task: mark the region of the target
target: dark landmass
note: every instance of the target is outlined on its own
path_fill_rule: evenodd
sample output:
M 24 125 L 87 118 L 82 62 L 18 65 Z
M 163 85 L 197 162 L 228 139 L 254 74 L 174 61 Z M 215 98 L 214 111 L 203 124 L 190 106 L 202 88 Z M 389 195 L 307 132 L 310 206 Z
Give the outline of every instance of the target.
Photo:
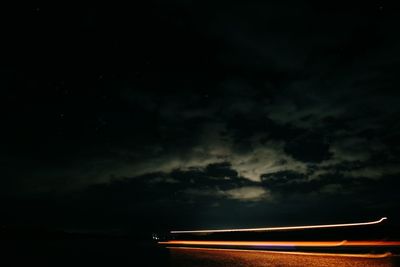
M 13 226 L 0 225 L 0 240 L 69 240 L 92 239 L 133 239 L 137 241 L 146 242 L 150 242 L 152 239 L 152 233 L 148 232 L 128 233 L 111 233 L 97 232 L 69 231 L 43 227 L 37 226 L 19 226 L 11 225 Z

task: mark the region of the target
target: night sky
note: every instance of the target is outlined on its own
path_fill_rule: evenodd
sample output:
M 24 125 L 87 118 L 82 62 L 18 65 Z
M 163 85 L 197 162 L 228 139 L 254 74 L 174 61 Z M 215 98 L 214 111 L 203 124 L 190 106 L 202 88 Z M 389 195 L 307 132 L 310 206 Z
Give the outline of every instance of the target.
M 185 0 L 157 1 L 151 0 L 129 6 L 106 5 L 78 6 L 71 5 L 2 7 L 1 24 L 0 98 L 1 104 L 0 195 L 1 225 L 31 225 L 71 231 L 125 233 L 142 226 L 147 231 L 233 227 L 252 227 L 375 220 L 386 215 L 395 222 L 400 206 L 400 91 L 400 17 L 397 8 L 382 0 L 353 3 L 348 1 L 195 1 Z

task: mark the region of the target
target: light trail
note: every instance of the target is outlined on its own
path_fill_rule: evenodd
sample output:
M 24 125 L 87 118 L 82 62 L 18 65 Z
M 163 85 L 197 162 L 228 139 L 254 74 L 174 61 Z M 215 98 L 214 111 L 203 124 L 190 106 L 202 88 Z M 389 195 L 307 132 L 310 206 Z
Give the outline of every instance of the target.
M 400 241 L 349 241 L 345 240 L 341 241 L 207 241 L 185 240 L 173 240 L 169 241 L 157 242 L 162 245 L 187 245 L 210 246 L 229 246 L 252 247 L 258 247 L 262 246 L 267 247 L 359 247 L 370 246 L 381 247 L 396 246 L 400 246 Z
M 345 246 L 400 246 L 400 241 L 347 241 L 342 245 Z
M 209 230 L 194 230 L 174 231 L 170 231 L 171 234 L 190 233 L 210 233 L 233 232 L 249 232 L 270 231 L 293 230 L 313 229 L 326 228 L 348 227 L 357 226 L 362 226 L 378 224 L 387 219 L 387 217 L 382 217 L 381 219 L 374 221 L 355 223 L 334 224 L 316 225 L 295 226 L 281 227 L 276 227 L 254 228 L 247 228 L 231 229 Z
M 358 254 L 336 253 L 325 253 L 303 252 L 297 252 L 277 251 L 255 250 L 237 249 L 233 249 L 211 248 L 206 248 L 186 247 L 166 247 L 169 249 L 193 250 L 213 251 L 217 251 L 240 252 L 247 252 L 258 253 L 277 254 L 295 255 L 312 256 L 320 256 L 327 257 L 325 256 L 338 257 L 344 257 L 367 258 L 373 258 L 375 259 L 380 258 L 384 258 L 392 256 L 392 253 L 388 252 L 379 254 Z
M 320 242 L 302 241 L 205 241 L 183 240 L 173 240 L 171 241 L 159 242 L 159 244 L 168 245 L 201 245 L 208 246 L 206 245 L 217 246 L 242 246 L 253 247 L 259 246 L 278 247 L 292 247 L 296 246 L 309 247 L 336 247 L 341 246 L 347 241 L 324 241 Z

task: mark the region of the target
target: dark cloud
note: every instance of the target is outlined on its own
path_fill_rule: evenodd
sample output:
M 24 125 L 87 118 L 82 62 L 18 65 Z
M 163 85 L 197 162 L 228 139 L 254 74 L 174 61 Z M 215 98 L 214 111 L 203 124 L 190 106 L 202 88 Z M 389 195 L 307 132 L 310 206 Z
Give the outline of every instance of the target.
M 211 164 L 206 167 L 206 175 L 210 177 L 216 177 L 221 178 L 219 177 L 228 178 L 233 178 L 238 176 L 238 173 L 235 171 L 231 169 L 231 165 L 227 162 L 223 163 L 221 163 Z
M 332 156 L 329 152 L 329 145 L 327 140 L 323 140 L 327 137 L 317 134 L 311 133 L 305 133 L 303 136 L 299 136 L 295 139 L 291 140 L 285 144 L 285 151 L 300 160 L 308 162 L 321 162 L 330 158 Z

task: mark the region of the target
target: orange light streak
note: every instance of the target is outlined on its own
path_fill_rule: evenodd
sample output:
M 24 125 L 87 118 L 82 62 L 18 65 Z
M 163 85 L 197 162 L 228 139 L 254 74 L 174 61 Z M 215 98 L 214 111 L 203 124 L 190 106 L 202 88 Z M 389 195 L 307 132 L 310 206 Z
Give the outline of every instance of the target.
M 387 217 L 382 217 L 381 219 L 374 221 L 355 223 L 334 224 L 318 225 L 293 226 L 285 227 L 275 227 L 255 228 L 251 228 L 231 229 L 209 230 L 201 230 L 175 231 L 171 231 L 169 232 L 173 234 L 186 233 L 209 233 L 232 232 L 246 232 L 250 231 L 254 232 L 263 231 L 269 231 L 292 230 L 314 229 L 325 228 L 347 227 L 356 226 L 362 226 L 378 224 L 387 219 Z
M 353 246 L 355 247 L 360 246 L 400 246 L 400 241 L 349 241 L 345 240 L 341 241 L 207 241 L 185 240 L 173 240 L 169 241 L 157 242 L 163 245 L 189 245 L 212 246 L 230 246 L 253 247 L 258 246 L 281 247 L 289 247 L 287 246 L 296 247 L 330 247 Z
M 211 248 L 207 248 L 185 247 L 166 247 L 169 249 L 193 250 L 214 251 L 230 251 L 259 253 L 278 254 L 298 255 L 311 256 L 324 256 L 341 257 L 345 257 L 368 258 L 383 258 L 392 256 L 392 253 L 388 252 L 379 254 L 358 254 L 336 253 L 326 253 L 304 252 L 293 252 L 281 251 L 253 250 L 237 249 L 233 249 Z
M 342 245 L 345 246 L 400 246 L 400 241 L 347 241 Z
M 200 245 L 225 246 L 271 246 L 278 247 L 297 246 L 308 247 L 312 246 L 325 247 L 337 247 L 342 245 L 347 241 L 324 241 L 320 242 L 302 241 L 206 241 L 184 240 L 173 240 L 171 241 L 159 242 L 159 244 L 176 245 Z

